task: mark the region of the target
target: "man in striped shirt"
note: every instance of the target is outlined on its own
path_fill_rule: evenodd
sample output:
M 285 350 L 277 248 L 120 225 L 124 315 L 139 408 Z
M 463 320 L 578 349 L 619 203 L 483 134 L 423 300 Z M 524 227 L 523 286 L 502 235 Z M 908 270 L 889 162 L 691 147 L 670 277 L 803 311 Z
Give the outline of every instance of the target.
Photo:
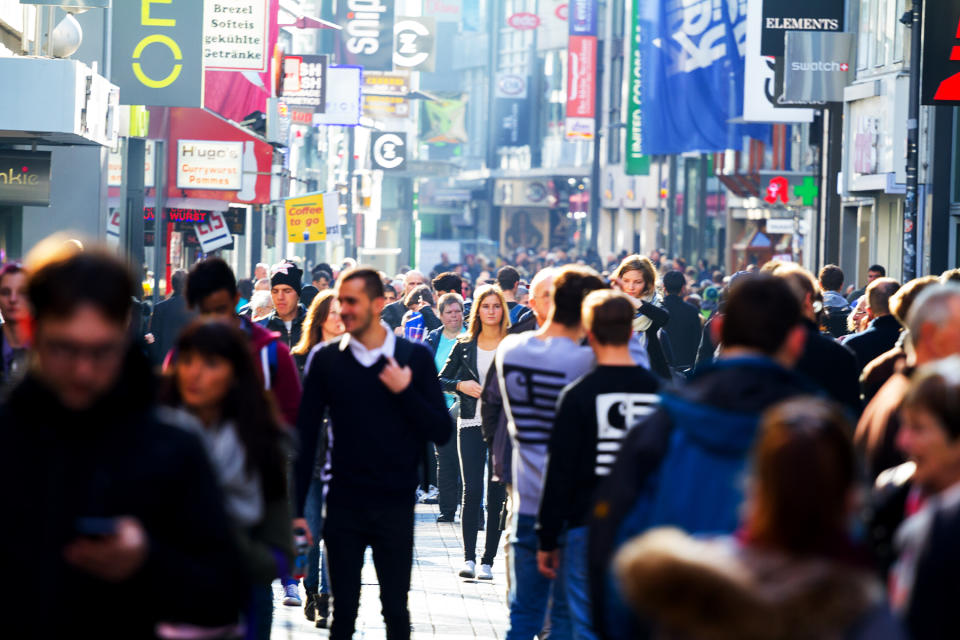
M 609 475 L 622 441 L 629 429 L 652 413 L 658 401 L 659 379 L 648 370 L 634 364 L 629 347 L 635 306 L 625 294 L 608 289 L 589 293 L 583 304 L 583 325 L 596 358 L 597 367 L 564 389 L 558 403 L 557 415 L 549 446 L 549 453 L 537 523 L 537 535 L 539 540 L 538 569 L 544 577 L 553 578 L 562 573 L 574 637 L 580 640 L 596 638 L 593 628 L 587 580 L 587 527 L 596 487 L 601 477 Z M 561 557 L 559 536 L 566 534 Z
M 552 581 L 537 570 L 537 540 L 534 528 L 541 491 L 549 441 L 554 425 L 557 401 L 564 387 L 593 368 L 594 358 L 590 348 L 582 345 L 581 307 L 585 294 L 607 286 L 595 272 L 585 267 L 569 266 L 559 271 L 553 285 L 553 308 L 547 321 L 538 331 L 509 336 L 500 343 L 495 361 L 504 409 L 514 450 L 508 558 L 510 582 L 510 627 L 505 640 L 532 640 L 543 628 L 552 591 L 551 640 L 568 640 L 572 637 L 562 574 Z

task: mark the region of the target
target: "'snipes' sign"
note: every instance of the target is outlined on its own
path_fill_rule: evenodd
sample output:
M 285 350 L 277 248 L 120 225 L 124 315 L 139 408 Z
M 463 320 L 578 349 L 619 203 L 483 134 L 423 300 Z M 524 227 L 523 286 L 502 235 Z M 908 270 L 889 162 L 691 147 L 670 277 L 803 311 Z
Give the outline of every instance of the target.
M 198 140 L 179 140 L 177 154 L 177 189 L 196 189 L 238 191 L 242 188 L 243 178 L 243 162 L 244 146 L 242 142 L 204 141 Z
M 122 0 L 114 3 L 112 34 L 112 68 L 111 81 L 120 87 L 120 104 L 133 105 L 199 107 L 203 106 L 203 29 L 204 3 L 197 0 Z
M 339 34 L 341 51 L 336 60 L 345 65 L 358 65 L 367 70 L 377 70 L 388 71 L 393 69 L 394 33 L 394 0 L 337 0 L 337 23 L 344 28 Z
M 44 206 L 49 205 L 50 196 L 51 152 L 1 151 L 0 156 L 0 204 L 17 205 Z
M 406 133 L 378 132 L 371 135 L 371 157 L 373 168 L 390 171 L 404 169 L 406 162 Z
M 925 105 L 960 105 L 960 0 L 926 0 L 924 7 L 925 14 L 923 40 L 921 102 Z
M 211 0 L 204 2 L 203 62 L 206 68 L 210 69 L 264 72 L 268 67 L 268 35 L 269 21 L 267 17 L 269 0 Z

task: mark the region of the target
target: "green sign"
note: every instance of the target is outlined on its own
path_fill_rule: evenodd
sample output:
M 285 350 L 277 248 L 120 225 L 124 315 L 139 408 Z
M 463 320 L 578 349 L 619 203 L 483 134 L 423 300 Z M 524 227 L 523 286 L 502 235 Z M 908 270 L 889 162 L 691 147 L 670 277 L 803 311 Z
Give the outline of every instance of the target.
M 114 3 L 112 30 L 112 68 L 111 81 L 120 87 L 120 104 L 179 107 L 203 107 L 203 16 L 204 2 L 196 0 L 123 0 Z
M 794 195 L 801 198 L 803 206 L 813 206 L 819 193 L 819 189 L 814 178 L 807 176 L 809 177 L 804 177 L 802 185 L 794 187 Z
M 627 118 L 625 171 L 626 175 L 650 175 L 650 158 L 642 153 L 643 141 L 643 120 L 641 111 L 643 100 L 643 53 L 640 45 L 646 35 L 639 19 L 640 13 L 639 3 L 643 0 L 633 0 L 632 4 L 628 62 L 629 86 L 627 105 Z

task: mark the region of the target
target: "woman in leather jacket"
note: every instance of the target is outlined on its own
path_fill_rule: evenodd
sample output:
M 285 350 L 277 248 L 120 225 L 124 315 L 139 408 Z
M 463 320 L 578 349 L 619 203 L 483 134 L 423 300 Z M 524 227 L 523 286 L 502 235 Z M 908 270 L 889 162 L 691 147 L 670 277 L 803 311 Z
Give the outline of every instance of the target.
M 669 359 L 660 331 L 669 321 L 670 313 L 660 305 L 656 291 L 656 271 L 653 264 L 648 258 L 637 255 L 633 255 L 625 258 L 614 273 L 614 282 L 638 304 L 637 314 L 634 321 L 634 335 L 630 345 L 630 350 L 638 364 L 646 364 L 650 370 L 662 379 L 670 380 L 672 376 Z
M 458 575 L 467 578 L 492 579 L 492 564 L 500 538 L 498 522 L 500 509 L 505 498 L 505 487 L 500 483 L 491 482 L 488 487 L 487 510 L 487 533 L 484 554 L 479 572 L 476 567 L 476 540 L 481 518 L 480 512 L 483 489 L 484 466 L 487 461 L 487 448 L 481 433 L 480 395 L 483 389 L 481 384 L 493 363 L 497 347 L 506 334 L 510 324 L 506 301 L 501 290 L 495 286 L 487 285 L 477 289 L 468 323 L 468 330 L 455 344 L 445 365 L 439 375 L 444 391 L 457 393 L 460 401 L 460 416 L 458 420 L 458 447 L 463 488 L 461 518 L 465 563 Z

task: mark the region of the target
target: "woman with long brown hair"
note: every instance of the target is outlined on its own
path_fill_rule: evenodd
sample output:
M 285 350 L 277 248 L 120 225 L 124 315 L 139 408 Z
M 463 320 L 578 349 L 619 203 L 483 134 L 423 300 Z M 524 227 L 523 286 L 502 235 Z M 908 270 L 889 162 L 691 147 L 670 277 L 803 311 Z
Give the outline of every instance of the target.
M 656 291 L 657 274 L 654 265 L 648 258 L 637 255 L 625 257 L 614 273 L 614 284 L 632 298 L 638 309 L 634 321 L 634 337 L 631 341 L 631 355 L 638 364 L 647 366 L 654 373 L 663 379 L 670 380 L 672 376 L 669 362 L 662 345 L 659 331 L 669 322 L 670 314 L 661 305 Z
M 317 345 L 340 336 L 344 333 L 343 323 L 340 318 L 338 301 L 334 290 L 328 289 L 317 294 L 311 303 L 303 323 L 303 329 L 301 338 L 291 351 L 302 375 L 309 352 Z
M 510 326 L 507 303 L 501 290 L 497 286 L 485 285 L 476 290 L 466 333 L 457 341 L 440 375 L 441 383 L 445 391 L 458 393 L 460 403 L 460 416 L 458 420 L 458 447 L 463 488 L 461 518 L 465 563 L 458 575 L 467 578 L 492 579 L 492 563 L 500 540 L 499 513 L 505 498 L 505 487 L 500 483 L 490 482 L 487 491 L 487 531 L 485 549 L 479 573 L 476 568 L 476 540 L 480 522 L 484 469 L 487 458 L 487 447 L 482 437 L 480 402 L 482 385 L 493 362 L 497 348 Z

